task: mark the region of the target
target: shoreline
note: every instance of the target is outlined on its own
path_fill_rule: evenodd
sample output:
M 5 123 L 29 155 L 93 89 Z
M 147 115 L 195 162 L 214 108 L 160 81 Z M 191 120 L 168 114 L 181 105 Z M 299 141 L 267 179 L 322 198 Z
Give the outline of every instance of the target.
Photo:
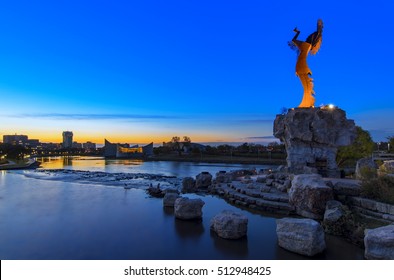
M 185 162 L 189 162 L 212 163 L 218 163 L 241 164 L 251 164 L 260 165 L 258 164 L 267 165 L 281 165 L 286 164 L 286 160 L 278 159 L 255 158 L 243 157 L 236 157 L 218 156 L 214 156 L 194 157 L 186 156 L 188 157 L 182 157 L 176 156 L 177 157 L 171 156 L 158 156 L 147 158 L 142 160 L 149 161 L 166 161 Z
M 91 155 L 87 155 L 53 156 L 47 155 L 49 156 L 35 156 L 34 158 L 38 159 L 48 157 L 89 157 L 97 159 L 97 158 L 101 158 L 105 160 L 125 160 L 148 161 L 146 162 L 155 161 L 180 162 L 208 163 L 238 164 L 268 165 L 286 165 L 286 159 L 275 159 L 261 158 L 249 157 L 211 156 L 206 155 L 202 157 L 198 156 L 194 157 L 194 156 L 163 155 L 144 158 L 106 158 L 103 156 Z
M 30 159 L 22 163 L 16 162 L 12 160 L 9 160 L 7 163 L 3 164 L 0 165 L 0 170 L 9 170 L 28 169 L 33 169 L 39 167 L 40 164 L 36 161 L 32 159 Z

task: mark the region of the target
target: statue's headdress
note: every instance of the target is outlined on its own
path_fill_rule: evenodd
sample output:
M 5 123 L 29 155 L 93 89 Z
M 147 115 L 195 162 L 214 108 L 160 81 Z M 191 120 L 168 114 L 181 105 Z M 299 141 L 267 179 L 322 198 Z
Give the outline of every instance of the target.
M 318 51 L 320 48 L 322 41 L 323 22 L 322 21 L 320 18 L 317 23 L 317 31 L 313 33 L 307 37 L 306 42 L 310 43 L 312 46 L 310 52 L 313 55 L 315 55 Z

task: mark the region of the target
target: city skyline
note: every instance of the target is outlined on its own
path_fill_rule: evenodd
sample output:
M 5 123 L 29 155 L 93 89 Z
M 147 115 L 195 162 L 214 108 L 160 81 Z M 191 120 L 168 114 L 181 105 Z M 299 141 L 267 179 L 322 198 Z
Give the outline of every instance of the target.
M 150 1 L 141 3 L 136 1 L 119 1 L 112 3 L 70 1 L 10 2 L 0 4 L 0 20 L 2 44 L 0 44 L 0 90 L 2 101 L 0 116 L 0 135 L 22 134 L 44 142 L 61 142 L 62 131 L 73 131 L 77 142 L 91 141 L 102 145 L 106 137 L 113 142 L 144 143 L 169 141 L 174 136 L 188 136 L 195 142 L 243 142 L 266 143 L 277 140 L 272 136 L 273 121 L 283 108 L 291 108 L 298 105 L 302 97 L 302 88 L 295 74 L 296 54 L 286 45 L 294 35 L 294 26 L 301 30 L 300 39 L 304 40 L 315 29 L 318 17 L 324 20 L 323 43 L 318 54 L 307 59 L 313 73 L 316 95 L 316 105 L 332 103 L 347 112 L 347 117 L 372 134 L 373 141 L 385 141 L 387 137 L 394 135 L 394 97 L 390 80 L 393 75 L 394 58 L 391 52 L 391 12 L 394 6 L 391 2 L 378 0 L 372 3 L 367 1 L 340 1 L 320 2 L 305 6 L 286 1 L 280 3 L 216 1 L 187 2 L 183 1 Z M 375 42 L 372 38 L 384 38 Z

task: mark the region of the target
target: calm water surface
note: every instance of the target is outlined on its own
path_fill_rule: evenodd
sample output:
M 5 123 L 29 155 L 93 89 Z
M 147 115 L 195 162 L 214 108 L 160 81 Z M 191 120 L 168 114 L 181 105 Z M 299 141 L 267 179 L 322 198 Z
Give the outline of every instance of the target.
M 304 257 L 286 251 L 278 247 L 275 230 L 276 218 L 251 213 L 237 208 L 216 197 L 210 196 L 187 195 L 191 197 L 198 197 L 204 200 L 203 215 L 202 221 L 182 221 L 175 219 L 172 212 L 162 208 L 162 200 L 148 197 L 144 190 L 136 189 L 127 190 L 117 187 L 71 182 L 41 180 L 24 176 L 24 171 L 0 171 L 0 259 L 7 259 L 303 259 Z M 240 240 L 224 240 L 211 233 L 209 227 L 210 219 L 222 210 L 231 210 L 242 213 L 249 218 L 248 237 Z M 337 238 L 327 238 L 328 250 L 317 258 L 325 259 L 363 259 L 363 251 Z M 85 160 L 82 166 L 68 165 L 69 168 L 113 172 L 122 172 L 135 168 L 114 163 L 97 166 L 95 161 Z M 183 170 L 182 163 L 173 164 L 168 162 L 167 171 L 165 167 L 166 163 L 149 162 L 137 165 L 138 172 L 149 169 L 153 173 L 162 170 L 179 176 Z M 200 165 L 185 164 L 186 176 L 199 174 L 198 170 L 208 168 Z M 217 170 L 226 170 L 223 165 L 212 165 L 208 171 Z M 91 169 L 86 163 L 90 161 Z
M 180 177 L 195 176 L 203 171 L 208 171 L 213 175 L 222 170 L 253 169 L 265 169 L 273 167 L 268 165 L 227 164 L 207 163 L 183 162 L 157 161 L 128 160 L 124 159 L 120 160 L 89 157 L 49 157 L 37 159 L 41 162 L 42 168 L 49 169 L 69 169 L 76 170 L 97 171 L 113 173 L 123 172 L 124 173 L 147 173 L 164 175 L 169 176 L 176 176 Z

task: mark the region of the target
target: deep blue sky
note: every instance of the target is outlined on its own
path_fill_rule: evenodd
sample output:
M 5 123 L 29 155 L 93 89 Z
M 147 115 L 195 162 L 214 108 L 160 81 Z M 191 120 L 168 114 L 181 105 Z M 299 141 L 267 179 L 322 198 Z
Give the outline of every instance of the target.
M 392 19 L 394 4 L 390 1 L 219 1 L 148 1 L 2 1 L 0 3 L 0 93 L 1 97 L 0 134 L 27 134 L 42 141 L 61 141 L 62 130 L 72 130 L 77 141 L 91 140 L 102 144 L 104 136 L 113 141 L 140 142 L 159 142 L 169 140 L 175 135 L 188 135 L 195 141 L 256 142 L 271 141 L 273 120 L 283 107 L 290 108 L 298 105 L 302 97 L 302 87 L 295 73 L 296 54 L 286 44 L 295 34 L 291 31 L 297 26 L 302 40 L 315 31 L 317 18 L 322 18 L 324 23 L 322 47 L 317 55 L 307 58 L 315 81 L 316 105 L 332 103 L 347 111 L 347 116 L 369 132 L 377 142 L 394 135 L 394 97 L 393 93 L 394 65 L 393 44 L 394 25 Z

